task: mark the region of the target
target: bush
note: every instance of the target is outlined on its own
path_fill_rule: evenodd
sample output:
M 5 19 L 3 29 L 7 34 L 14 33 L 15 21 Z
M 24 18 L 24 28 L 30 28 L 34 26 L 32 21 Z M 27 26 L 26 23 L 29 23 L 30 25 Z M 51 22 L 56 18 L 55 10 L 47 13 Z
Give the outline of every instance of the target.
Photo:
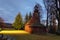
M 58 35 L 60 35 L 60 30 L 59 30 L 55 33 Z

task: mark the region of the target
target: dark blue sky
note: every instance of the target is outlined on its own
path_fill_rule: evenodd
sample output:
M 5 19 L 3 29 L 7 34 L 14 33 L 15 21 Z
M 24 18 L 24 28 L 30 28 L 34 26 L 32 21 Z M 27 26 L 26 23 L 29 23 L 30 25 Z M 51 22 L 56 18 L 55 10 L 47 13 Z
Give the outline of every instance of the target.
M 19 11 L 22 15 L 24 19 L 25 14 L 30 12 L 31 11 L 32 13 L 34 5 L 37 3 L 38 3 L 42 6 L 42 10 L 43 12 L 41 13 L 44 13 L 44 17 L 45 17 L 46 17 L 46 13 L 45 8 L 43 2 L 43 0 L 0 0 L 0 17 L 4 17 L 2 18 L 6 21 L 5 22 L 9 23 L 13 23 L 13 22 L 15 18 Z M 45 19 L 47 18 L 45 18 L 43 18 Z

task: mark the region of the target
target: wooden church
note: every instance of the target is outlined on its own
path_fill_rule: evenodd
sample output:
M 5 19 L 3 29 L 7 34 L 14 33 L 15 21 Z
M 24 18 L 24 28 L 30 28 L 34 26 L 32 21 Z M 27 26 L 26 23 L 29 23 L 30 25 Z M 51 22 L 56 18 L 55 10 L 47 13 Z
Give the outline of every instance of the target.
M 29 32 L 30 33 L 40 33 L 38 34 L 42 33 L 46 33 L 46 27 L 41 24 L 40 21 L 40 13 L 39 9 L 40 7 L 38 3 L 36 6 L 35 4 L 33 15 L 29 21 L 25 24 L 25 31 Z

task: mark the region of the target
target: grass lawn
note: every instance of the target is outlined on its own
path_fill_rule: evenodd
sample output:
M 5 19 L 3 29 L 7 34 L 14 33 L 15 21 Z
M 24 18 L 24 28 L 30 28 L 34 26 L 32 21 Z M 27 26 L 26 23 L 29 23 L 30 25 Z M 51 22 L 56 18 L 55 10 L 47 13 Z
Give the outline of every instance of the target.
M 4 35 L 8 35 L 14 38 L 15 40 L 60 40 L 60 36 L 54 34 L 48 34 L 48 35 L 35 35 L 35 34 L 29 34 L 29 33 L 22 30 L 18 30 L 19 31 L 15 30 L 16 31 L 15 33 L 17 32 L 20 32 L 16 34 L 15 34 L 9 30 L 7 30 L 11 32 L 10 34 L 4 34 Z M 1 31 L 0 33 L 5 31 Z M 22 33 L 20 33 L 21 31 Z M 7 31 L 6 32 L 8 33 Z M 14 31 L 14 30 L 13 30 Z M 23 31 L 23 32 L 22 31 Z M 12 34 L 11 34 L 12 33 Z
M 17 34 L 15 35 L 9 35 L 12 37 L 16 40 L 60 40 L 60 36 L 54 35 L 40 35 L 28 34 Z
M 29 34 L 29 33 L 23 30 L 2 30 L 1 32 L 0 30 L 0 34 L 10 34 L 8 35 L 13 34 Z

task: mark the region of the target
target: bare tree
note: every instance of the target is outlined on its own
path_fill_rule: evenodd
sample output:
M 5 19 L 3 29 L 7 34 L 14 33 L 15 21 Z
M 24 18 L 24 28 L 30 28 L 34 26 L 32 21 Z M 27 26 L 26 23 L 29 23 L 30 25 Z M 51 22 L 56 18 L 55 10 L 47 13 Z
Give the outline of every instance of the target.
M 57 1 L 58 0 L 44 0 L 44 3 L 47 10 L 47 25 L 48 27 L 48 24 L 50 24 L 50 30 L 51 28 L 53 32 L 54 29 L 54 32 L 56 27 L 54 27 L 56 24 L 56 20 L 59 16 L 56 10 L 57 10 L 57 3 L 56 5 Z M 48 23 L 48 21 L 50 21 L 50 23 Z M 49 19 L 50 20 L 48 20 L 48 19 Z

